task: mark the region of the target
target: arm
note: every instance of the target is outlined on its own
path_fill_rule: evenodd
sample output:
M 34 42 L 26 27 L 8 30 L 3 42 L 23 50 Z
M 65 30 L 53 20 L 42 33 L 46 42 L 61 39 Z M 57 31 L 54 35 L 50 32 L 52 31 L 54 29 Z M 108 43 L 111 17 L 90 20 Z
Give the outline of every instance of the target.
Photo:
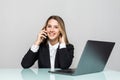
M 66 44 L 66 48 L 62 48 L 58 50 L 59 58 L 60 67 L 61 69 L 65 69 L 69 68 L 72 63 L 72 62 L 74 55 L 74 48 L 72 44 L 68 44 L 67 46 Z
M 25 56 L 23 58 L 21 64 L 23 68 L 28 68 L 32 66 L 38 58 L 38 52 L 34 52 L 30 49 L 29 49 Z
M 21 64 L 23 68 L 28 68 L 32 66 L 38 58 L 39 52 L 38 48 L 39 50 L 39 45 L 43 42 L 44 38 L 45 40 L 47 35 L 45 30 L 43 30 L 39 32 L 37 39 L 34 44 L 31 48 L 32 49 L 29 49 L 25 56 L 23 58 Z

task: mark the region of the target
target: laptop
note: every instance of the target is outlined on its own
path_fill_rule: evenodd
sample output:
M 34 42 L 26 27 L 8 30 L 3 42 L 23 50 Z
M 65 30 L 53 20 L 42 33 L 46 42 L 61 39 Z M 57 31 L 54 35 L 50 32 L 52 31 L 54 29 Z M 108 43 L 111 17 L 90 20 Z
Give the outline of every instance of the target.
M 80 60 L 76 69 L 70 69 L 60 70 L 56 70 L 52 72 L 50 70 L 50 73 L 64 74 L 73 75 L 73 76 L 76 75 L 81 75 L 86 74 L 99 72 L 104 70 L 106 64 L 113 48 L 115 44 L 115 42 L 98 41 L 95 40 L 88 40 L 85 46 L 82 54 Z

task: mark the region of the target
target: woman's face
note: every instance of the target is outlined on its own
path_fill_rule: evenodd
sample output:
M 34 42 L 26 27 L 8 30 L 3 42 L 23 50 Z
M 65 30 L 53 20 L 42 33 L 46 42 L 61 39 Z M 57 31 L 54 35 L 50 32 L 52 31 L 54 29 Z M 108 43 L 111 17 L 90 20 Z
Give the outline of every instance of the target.
M 54 19 L 50 19 L 48 22 L 47 26 L 46 27 L 47 35 L 49 40 L 54 41 L 58 40 L 59 39 L 60 31 L 60 26 L 58 22 Z

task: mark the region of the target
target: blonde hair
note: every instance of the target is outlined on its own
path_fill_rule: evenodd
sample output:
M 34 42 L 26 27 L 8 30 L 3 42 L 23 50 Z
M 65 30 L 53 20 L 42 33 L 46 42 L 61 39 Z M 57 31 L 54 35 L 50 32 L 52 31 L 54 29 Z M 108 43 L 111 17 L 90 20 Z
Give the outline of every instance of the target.
M 50 16 L 47 20 L 44 27 L 42 28 L 45 29 L 47 27 L 49 20 L 53 19 L 57 21 L 58 22 L 60 26 L 62 31 L 64 32 L 65 38 L 65 43 L 68 44 L 69 43 L 66 32 L 65 25 L 63 20 L 60 16 L 52 15 L 54 16 Z

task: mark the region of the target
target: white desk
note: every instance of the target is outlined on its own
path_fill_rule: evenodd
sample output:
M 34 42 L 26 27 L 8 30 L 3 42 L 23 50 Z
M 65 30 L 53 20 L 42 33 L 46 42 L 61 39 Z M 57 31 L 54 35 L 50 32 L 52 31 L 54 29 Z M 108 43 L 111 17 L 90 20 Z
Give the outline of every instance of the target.
M 48 73 L 49 69 L 0 69 L 0 80 L 120 80 L 120 72 L 114 71 L 105 71 L 97 73 L 88 74 L 86 75 L 72 76 L 66 75 L 56 74 Z

